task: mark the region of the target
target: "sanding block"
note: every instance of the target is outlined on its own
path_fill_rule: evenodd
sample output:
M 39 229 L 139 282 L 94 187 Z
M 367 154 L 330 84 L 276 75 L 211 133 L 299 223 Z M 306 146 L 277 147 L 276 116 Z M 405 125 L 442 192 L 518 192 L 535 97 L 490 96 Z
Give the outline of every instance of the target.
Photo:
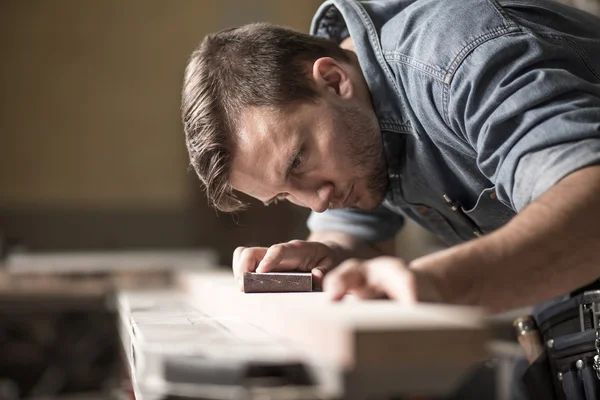
M 312 291 L 312 274 L 309 272 L 270 272 L 266 273 L 246 272 L 244 275 L 243 289 L 245 293 L 257 293 L 280 292 L 308 292 Z

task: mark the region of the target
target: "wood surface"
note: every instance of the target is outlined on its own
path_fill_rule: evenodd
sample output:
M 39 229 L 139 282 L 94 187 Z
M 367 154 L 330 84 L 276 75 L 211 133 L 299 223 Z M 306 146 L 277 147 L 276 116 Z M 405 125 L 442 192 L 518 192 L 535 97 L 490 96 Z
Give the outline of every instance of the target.
M 403 306 L 395 302 L 382 300 L 364 301 L 348 296 L 342 302 L 332 303 L 323 292 L 297 293 L 260 293 L 249 295 L 241 292 L 231 272 L 198 274 L 186 273 L 179 275 L 180 282 L 196 306 L 211 316 L 233 316 L 240 317 L 282 339 L 288 341 L 304 353 L 311 362 L 323 364 L 344 373 L 346 393 L 354 391 L 357 395 L 385 393 L 401 384 L 398 377 L 402 377 L 402 387 L 413 392 L 420 388 L 431 393 L 442 393 L 455 383 L 469 367 L 486 358 L 486 340 L 488 336 L 483 313 L 479 309 L 467 307 L 426 304 Z M 371 382 L 367 389 L 363 384 L 367 381 Z

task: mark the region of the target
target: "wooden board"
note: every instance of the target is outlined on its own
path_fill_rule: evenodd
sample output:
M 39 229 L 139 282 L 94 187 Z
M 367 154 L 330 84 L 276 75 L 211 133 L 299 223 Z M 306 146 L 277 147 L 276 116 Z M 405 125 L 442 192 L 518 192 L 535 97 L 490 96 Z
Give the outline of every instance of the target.
M 294 379 L 319 374 L 303 365 L 303 357 L 288 346 L 260 328 L 239 318 L 212 318 L 191 304 L 183 291 L 167 290 L 136 291 L 119 292 L 117 300 L 122 340 L 136 399 L 147 400 L 180 396 L 191 399 L 229 399 L 248 398 L 321 400 L 328 399 L 340 399 L 340 395 L 331 384 L 323 386 L 320 381 L 318 386 L 311 380 L 310 384 L 290 385 L 290 381 L 276 371 L 284 371 L 291 366 L 300 366 L 306 375 L 293 374 Z M 251 366 L 268 366 L 272 383 L 279 381 L 280 385 L 269 385 L 267 397 L 253 396 L 245 391 L 258 389 L 252 385 Z M 282 389 L 287 396 L 278 395 Z
M 399 387 L 402 378 L 402 388 L 413 393 L 419 389 L 429 393 L 445 393 L 469 367 L 486 358 L 485 348 L 487 333 L 483 313 L 476 308 L 425 304 L 409 307 L 390 301 L 379 300 L 363 301 L 349 297 L 338 303 L 330 302 L 326 293 L 263 293 L 248 295 L 240 291 L 231 273 L 185 274 L 179 276 L 194 304 L 209 315 L 241 317 L 280 338 L 288 340 L 304 352 L 309 359 L 343 372 L 346 380 L 346 392 L 360 394 L 389 393 L 393 386 Z M 354 383 L 370 381 L 369 387 L 353 387 Z

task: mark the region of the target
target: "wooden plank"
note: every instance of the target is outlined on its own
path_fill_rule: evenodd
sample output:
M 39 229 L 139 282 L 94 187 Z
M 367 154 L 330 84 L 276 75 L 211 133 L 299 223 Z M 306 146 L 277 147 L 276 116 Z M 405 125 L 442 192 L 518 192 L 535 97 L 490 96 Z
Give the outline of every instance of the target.
M 265 273 L 245 272 L 243 279 L 243 289 L 245 293 L 262 293 L 285 292 L 308 292 L 312 291 L 312 274 L 309 272 L 305 273 L 297 272 L 284 272 L 280 273 L 276 272 Z
M 444 305 L 422 304 L 414 306 L 403 306 L 395 302 L 378 300 L 364 301 L 349 297 L 338 303 L 330 302 L 326 293 L 317 292 L 305 293 L 262 293 L 249 296 L 239 291 L 231 273 L 187 274 L 180 276 L 181 282 L 196 306 L 212 316 L 239 316 L 281 338 L 288 340 L 304 352 L 311 360 L 344 372 L 348 380 L 347 387 L 353 386 L 352 380 L 365 382 L 357 377 L 381 375 L 380 389 L 398 385 L 398 372 L 413 378 L 413 382 L 403 382 L 405 388 L 416 389 L 425 382 L 414 377 L 430 380 L 435 370 L 437 382 L 432 387 L 420 389 L 439 389 L 440 394 L 469 367 L 487 357 L 485 347 L 487 332 L 483 312 L 477 308 Z
M 328 390 L 315 382 L 308 385 L 291 385 L 284 374 L 273 373 L 271 383 L 281 380 L 283 388 L 271 387 L 269 395 L 264 397 L 243 395 L 241 385 L 251 385 L 252 377 L 249 367 L 259 365 L 268 366 L 271 371 L 283 371 L 290 366 L 302 366 L 301 371 L 306 371 L 307 375 L 299 374 L 291 377 L 298 379 L 318 373 L 304 366 L 301 355 L 262 329 L 239 318 L 212 318 L 191 304 L 183 291 L 167 290 L 142 291 L 137 290 L 119 292 L 117 305 L 119 312 L 121 334 L 136 397 L 140 400 L 164 398 L 187 391 L 205 399 L 261 398 L 282 399 L 341 399 L 334 387 Z M 285 394 L 299 394 L 299 396 L 276 396 L 280 390 L 285 390 Z M 166 384 L 157 385 L 158 381 Z

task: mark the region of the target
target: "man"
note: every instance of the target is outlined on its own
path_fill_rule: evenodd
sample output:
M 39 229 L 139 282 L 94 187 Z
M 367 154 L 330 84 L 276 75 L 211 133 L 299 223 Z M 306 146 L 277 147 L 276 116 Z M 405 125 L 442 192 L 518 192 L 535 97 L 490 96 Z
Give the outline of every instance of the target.
M 232 265 L 237 279 L 246 271 L 310 270 L 334 300 L 350 292 L 364 298 L 387 297 L 408 304 L 421 300 L 484 306 L 494 312 L 547 300 L 590 283 L 600 276 L 600 35 L 600 21 L 593 16 L 553 2 L 516 0 L 402 0 L 364 3 L 336 0 L 323 3 L 312 22 L 311 36 L 265 24 L 254 24 L 209 35 L 192 55 L 185 73 L 182 109 L 189 157 L 214 207 L 227 212 L 244 207 L 236 193 L 243 193 L 270 205 L 284 199 L 313 210 L 308 222 L 311 233 L 307 241 L 294 241 L 265 248 L 237 248 Z M 390 243 L 406 217 L 412 218 L 453 246 L 448 249 L 407 263 L 390 255 Z

